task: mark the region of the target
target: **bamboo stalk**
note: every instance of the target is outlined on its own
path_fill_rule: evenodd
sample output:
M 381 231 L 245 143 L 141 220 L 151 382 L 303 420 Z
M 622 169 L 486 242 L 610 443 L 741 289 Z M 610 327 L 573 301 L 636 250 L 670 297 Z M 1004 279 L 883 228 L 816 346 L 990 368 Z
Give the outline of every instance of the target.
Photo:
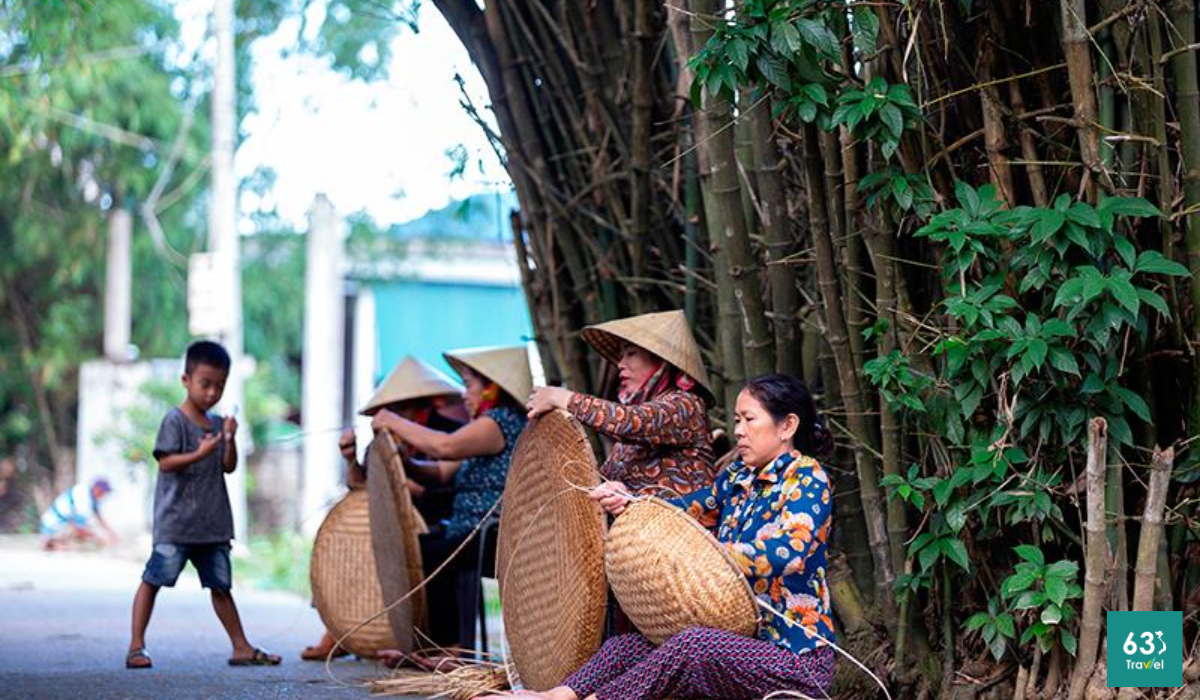
M 1095 179 L 1102 171 L 1099 150 L 1099 136 L 1096 127 L 1098 109 L 1094 86 L 1090 39 L 1086 24 L 1086 0 L 1060 0 L 1062 30 L 1061 41 L 1066 59 L 1074 112 L 1074 118 L 1082 161 L 1091 177 L 1087 179 L 1087 197 L 1089 201 L 1095 202 L 1097 189 Z
M 1187 51 L 1173 55 L 1170 61 L 1174 82 L 1174 101 L 1180 124 L 1180 155 L 1182 174 L 1183 211 L 1200 212 L 1200 81 L 1198 77 L 1197 60 L 1195 52 Z M 1190 282 L 1192 309 L 1200 309 L 1200 216 L 1192 212 L 1182 220 L 1185 237 L 1187 263 L 1192 275 Z M 1167 11 L 1179 44 L 1189 45 L 1196 42 L 1195 3 L 1188 0 L 1170 0 L 1167 4 Z M 1190 434 L 1195 434 L 1200 428 L 1200 372 L 1195 372 L 1188 422 Z M 1193 321 L 1191 332 L 1193 347 L 1200 342 L 1200 324 Z
M 985 37 L 978 60 L 980 78 L 986 86 L 981 91 L 981 108 L 984 130 L 985 151 L 989 165 L 989 179 L 996 188 L 999 198 L 1011 207 L 1015 202 L 1015 192 L 1009 159 L 1004 152 L 1008 145 L 1007 135 L 1003 121 L 1003 110 L 998 87 L 992 82 L 999 64 L 993 37 Z M 999 22 L 998 11 L 994 7 L 988 11 L 993 33 L 999 36 L 996 27 Z
M 1135 570 L 1135 582 L 1132 607 L 1133 611 L 1146 611 L 1153 610 L 1155 586 L 1158 570 L 1158 561 L 1164 525 L 1164 512 L 1174 458 L 1174 449 L 1169 447 L 1165 450 L 1156 448 L 1151 459 L 1149 483 L 1141 524 Z
M 697 114 L 694 120 L 700 184 L 708 241 L 713 263 L 714 280 L 717 285 L 717 334 L 721 360 L 720 374 L 722 383 L 727 429 L 731 435 L 734 427 L 733 409 L 745 378 L 742 329 L 733 282 L 728 270 L 728 256 L 725 237 L 720 234 L 720 223 L 726 218 L 720 207 L 713 176 L 712 151 L 706 146 L 711 140 L 712 122 L 703 114 Z M 691 17 L 689 27 L 690 41 L 694 51 L 705 45 L 713 32 L 702 17 L 711 0 L 688 0 Z M 742 216 L 739 210 L 736 215 L 740 221 Z
M 632 65 L 632 121 L 630 141 L 631 195 L 630 194 L 632 249 L 632 270 L 635 277 L 644 277 L 646 266 L 645 253 L 646 241 L 649 236 L 650 203 L 651 199 L 650 162 L 651 123 L 654 99 L 651 77 L 654 59 L 654 45 L 658 36 L 654 27 L 655 3 L 651 0 L 634 0 L 633 46 Z M 638 313 L 643 312 L 641 295 L 634 295 L 634 310 Z
M 760 108 L 751 110 L 746 118 L 749 122 L 755 166 L 755 181 L 757 185 L 759 205 L 758 209 L 766 238 L 767 274 L 774 316 L 774 333 L 776 357 L 775 369 L 779 372 L 800 376 L 802 371 L 798 323 L 796 317 L 800 301 L 793 266 L 768 264 L 784 259 L 794 251 L 794 244 L 788 212 L 783 177 L 784 163 L 775 141 L 768 104 Z
M 859 375 L 855 368 L 847 334 L 847 328 L 841 305 L 840 286 L 837 274 L 833 243 L 830 237 L 818 130 L 813 124 L 805 124 L 802 143 L 809 200 L 810 221 L 817 261 L 818 284 L 825 313 L 826 335 L 834 356 L 836 371 L 850 430 L 858 438 L 853 445 L 860 484 L 860 496 L 866 521 L 874 568 L 876 589 L 875 599 L 882 611 L 889 628 L 894 630 L 896 617 L 892 587 L 894 579 L 884 513 L 885 509 L 874 455 L 875 451 L 866 419 L 864 398 Z
M 1098 416 L 1089 422 L 1086 473 L 1087 489 L 1085 575 L 1084 597 L 1077 657 L 1067 700 L 1080 700 L 1095 667 L 1101 631 L 1101 620 L 1109 557 L 1108 542 L 1105 536 L 1105 477 L 1107 446 L 1107 421 Z

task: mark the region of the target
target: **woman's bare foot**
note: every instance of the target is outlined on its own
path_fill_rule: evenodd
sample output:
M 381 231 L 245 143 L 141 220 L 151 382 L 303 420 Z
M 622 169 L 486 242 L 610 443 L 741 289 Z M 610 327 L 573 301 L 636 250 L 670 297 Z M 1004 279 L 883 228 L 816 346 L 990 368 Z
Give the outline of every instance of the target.
M 317 644 L 306 647 L 301 653 L 302 660 L 311 661 L 324 661 L 329 655 L 330 651 L 334 649 L 335 641 L 330 633 L 326 632 Z M 346 656 L 350 654 L 350 652 L 339 646 L 333 654 L 333 658 L 338 658 Z
M 475 700 L 578 700 L 578 697 L 573 690 L 566 686 L 559 686 L 545 692 L 525 691 L 516 691 L 511 693 L 487 695 L 476 698 Z

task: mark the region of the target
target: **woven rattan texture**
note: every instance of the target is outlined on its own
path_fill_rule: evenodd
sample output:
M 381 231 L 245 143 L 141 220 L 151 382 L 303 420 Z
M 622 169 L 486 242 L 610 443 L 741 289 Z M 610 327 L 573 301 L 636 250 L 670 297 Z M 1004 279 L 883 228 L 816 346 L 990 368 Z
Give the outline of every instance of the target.
M 383 600 L 377 576 L 370 531 L 368 497 L 366 491 L 351 492 L 330 511 L 317 533 L 313 547 L 310 575 L 314 603 L 322 620 L 335 639 L 341 639 L 345 634 L 382 610 Z M 386 616 L 381 615 L 343 641 L 342 646 L 360 656 L 373 657 L 381 649 L 395 647 L 395 642 Z
M 385 606 L 404 598 L 415 583 L 420 581 L 420 571 L 414 577 L 409 567 L 409 547 L 405 533 L 412 528 L 411 521 L 399 512 L 404 501 L 396 498 L 391 484 L 390 465 L 396 456 L 394 446 L 385 434 L 374 440 L 368 453 L 367 489 L 369 497 L 370 530 L 378 580 Z M 398 648 L 404 651 L 415 650 L 414 619 L 414 599 L 420 592 L 388 610 L 387 616 Z
M 516 445 L 505 488 L 498 544 L 497 575 L 500 581 L 503 619 L 511 657 L 525 688 L 544 691 L 559 684 L 598 651 L 601 642 L 607 596 L 603 562 L 604 515 L 598 505 L 586 494 L 586 489 L 599 483 L 598 467 L 582 427 L 564 412 L 554 411 L 529 424 Z
M 605 559 L 608 581 L 625 614 L 650 641 L 657 644 L 690 627 L 707 627 L 727 630 L 752 637 L 757 629 L 757 607 L 748 583 L 724 549 L 699 523 L 682 511 L 660 500 L 651 498 L 630 504 L 610 527 Z

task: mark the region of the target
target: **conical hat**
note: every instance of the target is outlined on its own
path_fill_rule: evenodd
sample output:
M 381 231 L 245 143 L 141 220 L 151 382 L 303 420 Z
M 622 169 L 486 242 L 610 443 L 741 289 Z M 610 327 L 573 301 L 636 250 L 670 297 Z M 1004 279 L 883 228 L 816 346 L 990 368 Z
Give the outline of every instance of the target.
M 614 365 L 619 363 L 624 342 L 632 343 L 652 353 L 691 377 L 711 399 L 711 387 L 696 341 L 683 311 L 676 310 L 664 312 L 650 313 L 585 327 L 582 332 L 583 339 Z
M 377 389 L 364 408 L 359 411 L 360 415 L 368 415 L 389 404 L 417 399 L 444 396 L 460 397 L 463 392 L 463 387 L 439 370 L 410 355 L 406 355 L 381 385 Z
M 526 345 L 517 346 L 472 348 L 445 352 L 444 356 L 449 363 L 461 376 L 464 366 L 493 382 L 515 399 L 519 405 L 524 405 L 532 391 L 532 379 Z

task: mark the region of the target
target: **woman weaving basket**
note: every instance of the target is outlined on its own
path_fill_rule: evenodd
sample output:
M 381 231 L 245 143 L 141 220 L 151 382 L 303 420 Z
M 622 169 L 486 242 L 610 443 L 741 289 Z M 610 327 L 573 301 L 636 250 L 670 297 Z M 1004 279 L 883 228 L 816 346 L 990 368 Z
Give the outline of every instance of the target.
M 447 360 L 461 376 L 466 388 L 465 401 L 473 419 L 453 433 L 435 431 L 384 409 L 375 414 L 371 425 L 377 430 L 388 429 L 412 450 L 432 458 L 427 462 L 411 460 L 415 470 L 426 472 L 422 478 L 456 485 L 450 518 L 431 525 L 430 532 L 419 537 L 426 576 L 439 568 L 469 536 L 501 497 L 515 443 L 526 423 L 519 397 L 528 396 L 532 382 L 525 346 L 497 348 L 485 348 L 444 353 Z M 439 647 L 450 648 L 460 645 L 460 614 L 469 620 L 473 610 L 459 610 L 455 590 L 458 573 L 478 560 L 477 538 L 426 586 L 430 616 L 429 638 Z M 404 658 L 400 652 L 385 649 L 378 658 L 393 666 Z
M 711 402 L 707 376 L 695 341 L 682 310 L 647 314 L 586 327 L 582 337 L 620 372 L 619 401 L 613 402 L 555 387 L 537 387 L 528 400 L 530 420 L 559 407 L 584 425 L 616 441 L 600 471 L 606 479 L 620 481 L 635 492 L 682 496 L 710 486 L 714 475 L 712 445 L 705 404 Z
M 466 422 L 467 417 L 462 398 L 463 388 L 437 369 L 410 355 L 406 355 L 376 390 L 359 414 L 370 417 L 385 409 L 428 428 L 443 432 L 454 432 Z M 416 507 L 426 521 L 438 521 L 449 514 L 453 497 L 453 486 L 425 488 L 410 480 L 408 484 Z M 367 488 L 366 458 L 359 462 L 354 428 L 347 428 L 340 436 L 339 447 L 347 465 L 346 484 L 351 490 Z M 300 654 L 302 660 L 323 661 L 335 646 L 335 638 L 327 630 L 318 643 L 307 647 Z M 347 656 L 350 651 L 340 648 L 333 653 L 335 657 Z M 408 455 L 419 459 L 423 455 Z
M 671 501 L 716 533 L 748 581 L 761 607 L 773 610 L 762 617 L 756 638 L 698 626 L 673 635 L 657 648 L 638 632 L 609 638 L 598 653 L 559 686 L 544 693 L 518 693 L 544 700 L 654 700 L 667 697 L 747 700 L 778 691 L 795 691 L 814 698 L 827 697 L 833 674 L 834 660 L 830 597 L 826 579 L 826 545 L 830 532 L 831 488 L 827 474 L 811 455 L 821 455 L 831 447 L 832 438 L 819 420 L 809 392 L 799 380 L 783 375 L 768 375 L 751 380 L 737 397 L 735 434 L 739 459 L 720 475 L 711 488 Z M 609 513 L 620 514 L 632 498 L 620 482 L 609 482 L 595 489 L 592 494 Z

